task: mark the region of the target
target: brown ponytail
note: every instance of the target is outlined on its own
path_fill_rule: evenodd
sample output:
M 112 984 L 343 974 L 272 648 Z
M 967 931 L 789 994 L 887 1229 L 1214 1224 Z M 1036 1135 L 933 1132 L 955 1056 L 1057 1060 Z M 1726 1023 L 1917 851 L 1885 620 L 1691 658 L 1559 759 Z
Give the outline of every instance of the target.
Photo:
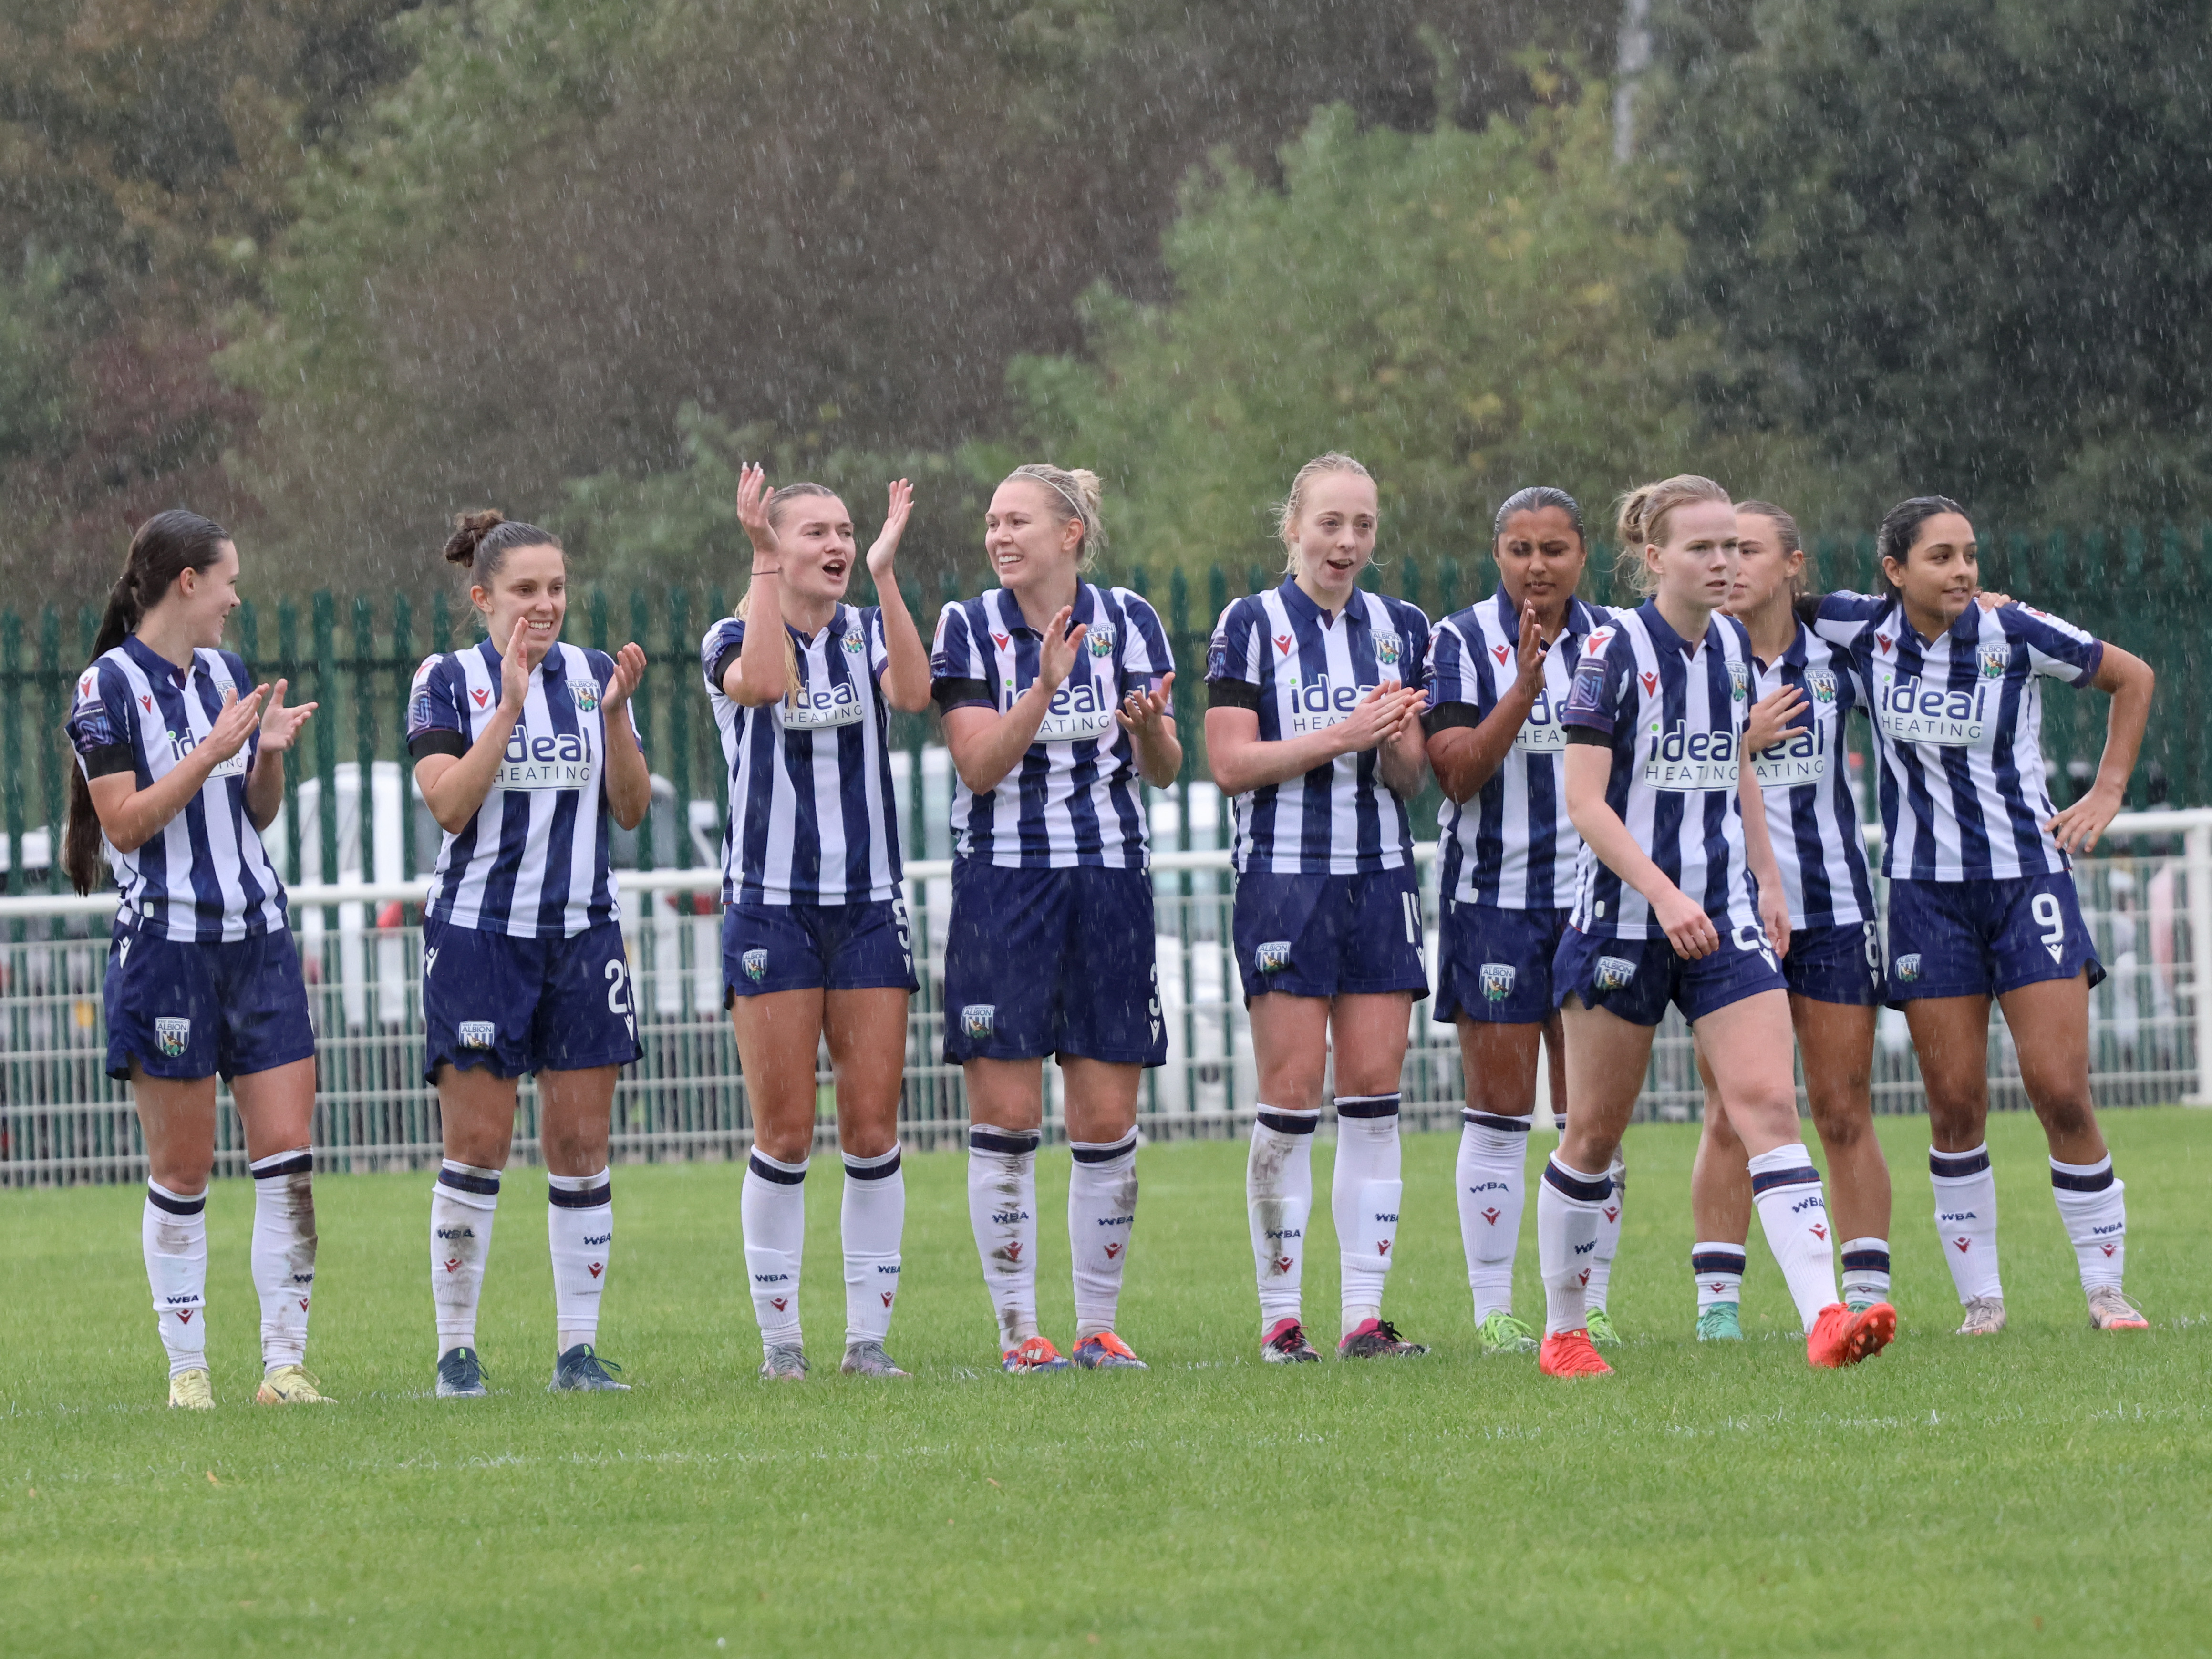
M 185 569 L 203 573 L 217 562 L 232 538 L 228 531 L 210 520 L 183 509 L 171 509 L 149 518 L 134 535 L 124 568 L 113 584 L 93 646 L 94 661 L 122 643 L 137 627 L 149 609 L 167 597 Z M 69 805 L 60 866 L 77 894 L 88 895 L 100 878 L 102 833 L 82 768 L 73 764 L 70 769 Z

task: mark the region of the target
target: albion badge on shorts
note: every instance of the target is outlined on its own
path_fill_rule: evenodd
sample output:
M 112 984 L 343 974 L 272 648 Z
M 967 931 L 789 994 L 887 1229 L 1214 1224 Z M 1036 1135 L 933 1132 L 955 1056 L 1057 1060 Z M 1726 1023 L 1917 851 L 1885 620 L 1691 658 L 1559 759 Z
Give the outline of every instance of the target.
M 1917 981 L 1921 975 L 1922 957 L 1920 953 L 1915 952 L 1899 956 L 1894 961 L 1892 970 L 1893 977 L 1900 981 L 1908 983 Z
M 1480 969 L 1480 983 L 1482 993 L 1486 999 L 1493 1002 L 1503 1001 L 1510 995 L 1516 981 L 1516 969 L 1513 964 L 1494 963 L 1483 963 Z
M 1600 991 L 1608 991 L 1624 988 L 1632 981 L 1637 972 L 1638 963 L 1626 959 L 1607 956 L 1599 957 L 1596 963 L 1594 977 L 1594 987 Z
M 1264 974 L 1277 972 L 1289 965 L 1291 942 L 1286 940 L 1262 942 L 1257 947 L 1255 953 L 1255 969 Z
M 757 983 L 763 981 L 767 966 L 768 954 L 765 950 L 757 948 L 745 951 L 741 957 L 742 967 L 747 977 Z
M 987 1039 L 994 1036 L 995 1022 L 995 1005 L 965 1005 L 961 1011 L 963 1027 L 966 1036 L 972 1039 Z
M 157 1018 L 154 1023 L 158 1044 L 162 1055 L 173 1058 L 180 1057 L 186 1052 L 191 1028 L 191 1019 L 177 1018 Z
M 494 1047 L 495 1037 L 495 1023 L 489 1021 L 461 1021 L 458 1027 L 459 1042 L 465 1048 L 478 1049 L 489 1049 Z

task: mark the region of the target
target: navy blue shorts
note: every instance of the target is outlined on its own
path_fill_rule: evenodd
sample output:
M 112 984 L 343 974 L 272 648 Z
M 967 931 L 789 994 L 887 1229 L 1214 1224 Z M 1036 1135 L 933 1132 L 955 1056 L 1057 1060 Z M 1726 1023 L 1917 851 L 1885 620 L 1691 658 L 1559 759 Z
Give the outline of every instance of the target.
M 1557 1006 L 1552 993 L 1553 962 L 1571 913 L 1564 908 L 1513 909 L 1447 899 L 1440 921 L 1438 983 L 1432 1018 L 1450 1024 L 1462 1017 L 1479 1024 L 1538 1024 L 1547 1021 Z
M 146 1076 L 179 1080 L 255 1074 L 315 1055 L 316 1043 L 301 963 L 289 931 L 273 931 L 237 941 L 202 943 L 173 941 L 142 919 L 128 930 L 118 930 L 112 943 L 103 993 L 108 1036 L 106 1069 L 112 1079 L 127 1079 L 133 1059 Z
M 425 920 L 422 994 L 426 1036 L 425 1079 L 434 1083 L 441 1063 L 465 1070 L 483 1067 L 501 1079 L 514 1079 L 544 1069 L 570 1071 L 629 1064 L 641 1057 L 625 946 L 618 922 L 605 921 L 570 938 L 536 939 Z
M 1166 1060 L 1165 1029 L 1158 994 L 1153 894 L 1150 872 L 1088 866 L 1062 868 L 1007 868 L 963 857 L 953 863 L 943 990 L 945 1060 L 953 1065 L 974 1059 L 1028 1059 L 1054 1055 L 1158 1067 Z
M 1723 924 L 1720 950 L 1695 962 L 1682 959 L 1663 935 L 1644 940 L 1620 939 L 1566 929 L 1553 965 L 1555 1002 L 1561 1005 L 1571 995 L 1641 1026 L 1657 1026 L 1671 1001 L 1692 1024 L 1704 1015 L 1765 991 L 1786 989 L 1784 979 L 1763 933 L 1747 925 L 1731 934 Z
M 781 905 L 757 902 L 732 903 L 725 908 L 722 947 L 726 1008 L 733 999 L 796 989 L 919 988 L 913 969 L 908 927 L 903 901 L 893 900 L 834 905 L 800 902 Z
M 1355 875 L 1246 872 L 1237 878 L 1232 932 L 1245 998 L 1273 991 L 1314 998 L 1411 991 L 1417 999 L 1428 995 L 1416 871 L 1411 866 Z
M 1879 931 L 1872 921 L 1791 930 L 1789 951 L 1780 964 L 1790 993 L 1821 1003 L 1855 1006 L 1878 1006 L 1885 1000 L 1886 994 Z
M 1913 999 L 1975 995 L 1999 996 L 2027 984 L 2071 978 L 2087 969 L 2091 988 L 2106 977 L 2081 915 L 2071 873 L 2047 872 L 2023 878 L 1949 882 L 1894 879 L 1889 888 L 1888 929 L 1890 1005 L 1899 1008 Z

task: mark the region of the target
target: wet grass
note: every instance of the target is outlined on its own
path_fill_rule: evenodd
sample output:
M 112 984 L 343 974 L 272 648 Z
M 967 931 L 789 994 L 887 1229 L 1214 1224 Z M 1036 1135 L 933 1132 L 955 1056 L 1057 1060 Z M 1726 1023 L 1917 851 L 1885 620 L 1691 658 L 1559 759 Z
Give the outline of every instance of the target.
M 216 1190 L 210 1322 L 218 1412 L 170 1413 L 137 1252 L 134 1189 L 0 1194 L 10 1273 L 9 1373 L 0 1382 L 0 1548 L 9 1652 L 1181 1653 L 2198 1651 L 2212 1638 L 2212 1251 L 2201 1218 L 2212 1161 L 2212 1113 L 2115 1112 L 2108 1126 L 2131 1202 L 2130 1282 L 2156 1324 L 2134 1338 L 2091 1334 L 2028 1120 L 1995 1122 L 2011 1331 L 1967 1344 L 1932 1231 L 1920 1123 L 1890 1121 L 1901 1342 L 1876 1364 L 1842 1375 L 1808 1372 L 1778 1274 L 1754 1241 L 1743 1346 L 1718 1352 L 1691 1342 L 1689 1128 L 1638 1129 L 1613 1310 L 1628 1340 L 1610 1382 L 1561 1386 L 1475 1350 L 1450 1194 L 1451 1137 L 1412 1137 L 1393 1316 L 1435 1352 L 1400 1365 L 1261 1367 L 1241 1210 L 1241 1146 L 1149 1146 L 1122 1332 L 1154 1366 L 1150 1375 L 998 1376 L 956 1155 L 912 1158 L 906 1284 L 891 1347 L 915 1379 L 869 1386 L 832 1376 L 842 1328 L 834 1158 L 817 1159 L 805 1293 L 817 1376 L 803 1385 L 763 1386 L 738 1237 L 736 1166 L 618 1170 L 618 1239 L 602 1345 L 637 1386 L 629 1396 L 550 1397 L 550 1297 L 538 1174 L 511 1176 L 495 1246 L 481 1341 L 495 1395 L 477 1403 L 432 1401 L 424 1176 L 321 1181 L 323 1253 L 311 1363 L 343 1404 L 322 1413 L 258 1411 L 245 1182 Z M 1068 1336 L 1063 1151 L 1043 1158 L 1047 1332 Z M 1334 1267 L 1324 1227 L 1307 1272 L 1313 1325 L 1333 1330 Z M 1522 1310 L 1540 1308 L 1531 1232 L 1522 1244 Z

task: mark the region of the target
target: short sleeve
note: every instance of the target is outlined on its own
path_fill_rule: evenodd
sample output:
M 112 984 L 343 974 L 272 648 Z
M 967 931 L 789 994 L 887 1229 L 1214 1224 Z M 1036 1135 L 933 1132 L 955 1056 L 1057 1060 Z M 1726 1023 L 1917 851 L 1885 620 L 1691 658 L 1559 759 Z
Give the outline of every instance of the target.
M 87 781 L 114 774 L 137 771 L 130 691 L 123 673 L 97 660 L 77 678 L 75 702 L 65 727 Z
M 1632 659 L 1632 647 L 1619 629 L 1608 624 L 1593 630 L 1584 640 L 1581 658 L 1577 665 L 1562 720 L 1564 725 L 1583 728 L 1610 737 L 1614 732 L 1621 684 L 1626 678 L 1626 665 Z
M 2008 635 L 2027 647 L 2033 672 L 2043 676 L 2061 679 L 2077 687 L 2087 687 L 2099 672 L 2105 647 L 2103 641 L 2065 620 L 2021 604 L 2004 607 L 1996 613 Z
M 1846 592 L 1835 592 L 1818 596 L 1809 596 L 1799 601 L 1799 617 L 1819 637 L 1840 649 L 1851 650 L 1866 630 L 1895 604 L 1891 599 Z
M 1210 638 L 1206 677 L 1209 683 L 1235 680 L 1258 688 L 1263 680 L 1260 651 L 1263 641 L 1261 609 L 1246 600 L 1236 600 L 1224 608 Z
M 887 635 L 881 607 L 868 607 L 860 613 L 866 658 L 872 677 L 879 682 L 889 665 Z
M 1392 617 L 1401 631 L 1403 656 L 1399 665 L 1401 685 L 1424 688 L 1427 682 L 1427 666 L 1431 639 L 1431 627 L 1425 612 L 1406 601 L 1391 601 Z
M 718 620 L 703 636 L 701 647 L 701 663 L 703 678 L 710 693 L 721 693 L 727 668 L 741 650 L 744 630 L 744 621 L 733 616 Z
M 1480 670 L 1460 623 L 1452 618 L 1438 624 L 1431 641 L 1425 683 L 1431 710 L 1449 704 L 1464 704 L 1486 714 L 1485 698 L 1490 689 L 1489 676 Z
M 590 672 L 599 682 L 604 696 L 605 689 L 611 685 L 616 672 L 616 665 L 612 655 L 587 648 L 585 653 L 586 665 Z M 624 701 L 622 712 L 629 725 L 632 737 L 642 752 L 644 747 L 641 732 L 636 726 L 635 697 Z
M 434 754 L 463 755 L 468 751 L 467 727 L 456 694 L 458 678 L 448 657 L 433 653 L 418 666 L 410 688 L 407 720 L 407 746 L 410 756 L 417 760 Z
M 1146 599 L 1130 592 L 1116 589 L 1115 597 L 1121 602 L 1127 623 L 1124 638 L 1118 641 L 1124 689 L 1139 681 L 1146 690 L 1152 690 L 1160 679 L 1175 669 L 1172 648 L 1156 611 Z
M 992 682 L 994 665 L 984 659 L 972 637 L 966 607 L 956 601 L 942 607 L 932 648 L 932 695 L 942 714 L 963 708 L 998 708 Z

